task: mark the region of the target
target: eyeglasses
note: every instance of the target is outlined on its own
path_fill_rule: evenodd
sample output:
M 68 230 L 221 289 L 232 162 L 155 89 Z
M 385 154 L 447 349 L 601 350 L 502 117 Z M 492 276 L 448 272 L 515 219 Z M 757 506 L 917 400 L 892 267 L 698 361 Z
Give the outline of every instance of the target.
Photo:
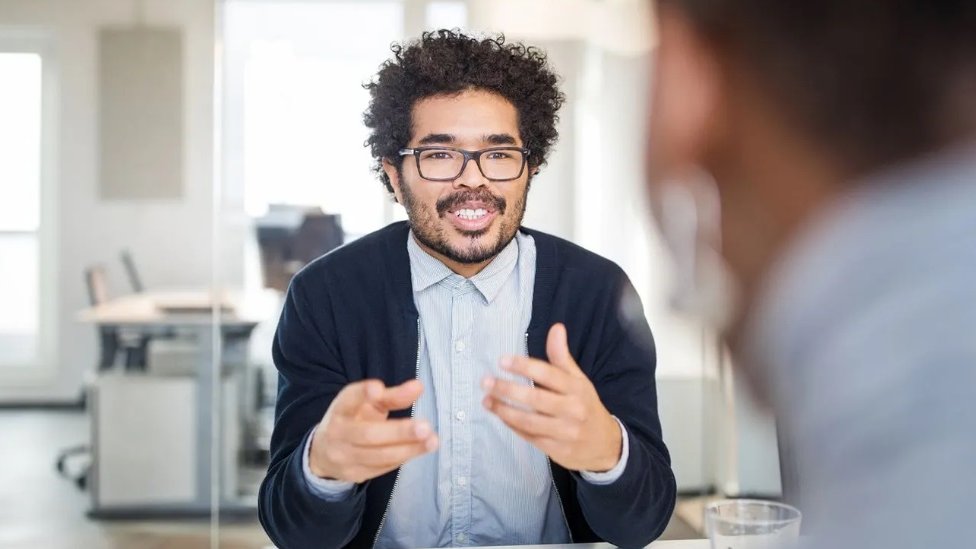
M 469 160 L 474 160 L 483 176 L 490 181 L 497 182 L 511 181 L 520 178 L 524 171 L 529 153 L 528 149 L 516 147 L 500 147 L 471 151 L 455 148 L 454 147 L 428 147 L 406 148 L 399 151 L 400 156 L 415 156 L 418 172 L 421 178 L 431 181 L 447 182 L 457 179 L 463 172 Z

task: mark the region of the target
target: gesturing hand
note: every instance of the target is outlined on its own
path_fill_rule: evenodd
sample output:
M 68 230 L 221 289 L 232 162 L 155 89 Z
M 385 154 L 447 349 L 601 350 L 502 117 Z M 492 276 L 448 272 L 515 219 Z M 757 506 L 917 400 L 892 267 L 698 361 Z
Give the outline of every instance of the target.
M 436 450 L 439 440 L 428 422 L 411 419 L 388 419 L 389 412 L 409 407 L 422 394 L 423 386 L 419 381 L 412 380 L 398 386 L 386 388 L 379 380 L 367 380 L 350 384 L 341 390 L 329 407 L 315 431 L 309 452 L 309 467 L 312 473 L 319 477 L 358 483 L 377 477 L 398 467 L 409 459 Z
M 603 405 L 593 385 L 574 360 L 568 348 L 566 329 L 562 324 L 555 324 L 549 331 L 546 350 L 550 362 L 524 357 L 504 357 L 500 363 L 503 370 L 530 378 L 536 385 L 532 387 L 492 377 L 486 377 L 481 384 L 487 393 L 483 405 L 523 438 L 537 447 L 557 463 L 570 470 L 598 472 L 610 470 L 620 459 L 622 444 L 621 431 L 617 423 Z

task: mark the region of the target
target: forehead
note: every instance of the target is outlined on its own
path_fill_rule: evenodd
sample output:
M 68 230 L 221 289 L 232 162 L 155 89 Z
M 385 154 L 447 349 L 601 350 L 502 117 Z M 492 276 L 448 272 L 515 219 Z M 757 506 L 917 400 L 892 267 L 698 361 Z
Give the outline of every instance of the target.
M 412 110 L 412 129 L 411 142 L 432 134 L 441 134 L 450 135 L 460 142 L 480 141 L 483 136 L 507 134 L 519 139 L 517 110 L 512 103 L 500 95 L 482 90 L 466 90 L 457 94 L 432 96 L 417 101 Z

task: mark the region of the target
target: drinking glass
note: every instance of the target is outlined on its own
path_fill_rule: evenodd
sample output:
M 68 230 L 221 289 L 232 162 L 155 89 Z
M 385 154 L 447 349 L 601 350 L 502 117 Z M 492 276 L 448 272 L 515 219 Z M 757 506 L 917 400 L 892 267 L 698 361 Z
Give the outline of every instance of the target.
M 708 505 L 705 510 L 705 527 L 712 549 L 779 549 L 795 547 L 799 536 L 801 513 L 794 507 L 780 503 L 769 501 L 739 499 L 719 501 Z

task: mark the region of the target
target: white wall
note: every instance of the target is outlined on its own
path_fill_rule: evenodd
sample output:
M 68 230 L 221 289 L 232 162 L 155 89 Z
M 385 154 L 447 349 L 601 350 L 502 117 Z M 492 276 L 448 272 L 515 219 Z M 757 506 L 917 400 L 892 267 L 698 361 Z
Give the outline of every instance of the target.
M 56 284 L 43 290 L 54 297 L 58 346 L 51 381 L 34 387 L 0 386 L 0 400 L 51 400 L 76 398 L 84 373 L 93 370 L 96 358 L 95 328 L 75 321 L 75 313 L 88 304 L 82 274 L 84 267 L 96 262 L 105 262 L 111 271 L 111 284 L 121 293 L 128 289 L 117 254 L 125 246 L 133 252 L 146 286 L 207 286 L 211 278 L 212 130 L 213 119 L 214 11 L 210 0 L 0 0 L 0 28 L 39 28 L 53 35 L 58 77 L 56 144 L 57 154 L 52 167 L 58 176 L 48 191 L 54 196 L 52 215 L 56 224 L 55 253 Z M 101 25 L 133 25 L 141 3 L 146 24 L 177 25 L 184 30 L 184 194 L 181 201 L 104 202 L 98 198 L 97 31 Z

